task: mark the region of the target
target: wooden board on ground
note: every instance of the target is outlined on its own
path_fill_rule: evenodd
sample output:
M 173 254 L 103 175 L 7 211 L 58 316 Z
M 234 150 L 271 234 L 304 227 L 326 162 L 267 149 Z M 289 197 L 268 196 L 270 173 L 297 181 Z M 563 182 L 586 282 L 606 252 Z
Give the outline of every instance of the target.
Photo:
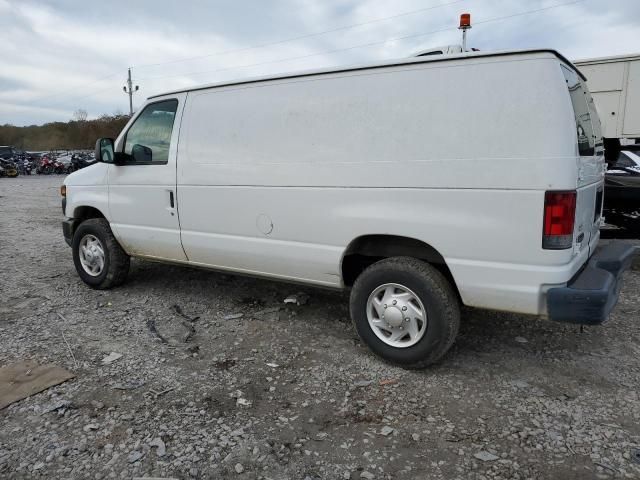
M 56 365 L 52 364 L 39 365 L 33 361 L 22 361 L 0 368 L 0 411 L 11 404 L 45 390 L 51 387 L 62 383 L 74 377 L 74 374 Z

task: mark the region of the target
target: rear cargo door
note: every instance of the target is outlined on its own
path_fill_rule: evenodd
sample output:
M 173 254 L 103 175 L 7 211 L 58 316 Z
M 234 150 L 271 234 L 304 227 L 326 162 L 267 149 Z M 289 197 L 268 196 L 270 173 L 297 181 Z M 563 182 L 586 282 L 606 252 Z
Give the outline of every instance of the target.
M 578 155 L 576 159 L 578 176 L 577 181 L 576 215 L 574 235 L 574 246 L 579 251 L 589 247 L 591 240 L 597 238 L 602 210 L 604 170 L 604 153 L 600 121 L 596 111 L 594 102 L 587 88 L 575 71 L 563 65 L 562 69 L 567 85 L 575 116 Z

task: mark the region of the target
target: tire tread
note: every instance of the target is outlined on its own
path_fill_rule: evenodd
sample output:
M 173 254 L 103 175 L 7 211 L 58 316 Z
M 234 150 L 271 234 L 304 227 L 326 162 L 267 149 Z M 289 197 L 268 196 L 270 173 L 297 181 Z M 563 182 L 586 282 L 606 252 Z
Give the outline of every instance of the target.
M 108 252 L 109 258 L 109 264 L 106 276 L 99 284 L 91 284 L 85 281 L 91 288 L 102 290 L 108 289 L 122 285 L 126 281 L 130 266 L 130 258 L 122 248 L 116 239 L 107 220 L 103 218 L 92 218 L 81 223 L 76 231 L 76 235 L 81 229 L 93 230 L 101 240 L 105 242 L 105 247 Z M 75 249 L 75 241 L 73 244 Z
M 361 288 L 361 284 L 366 275 L 380 271 L 387 271 L 391 270 L 416 274 L 424 279 L 425 283 L 429 285 L 439 297 L 444 298 L 444 314 L 446 318 L 444 339 L 425 358 L 409 363 L 402 363 L 387 359 L 384 359 L 390 363 L 410 369 L 422 369 L 435 363 L 443 357 L 453 344 L 458 333 L 460 325 L 460 306 L 458 298 L 448 280 L 433 266 L 421 260 L 411 257 L 391 257 L 379 261 L 370 266 L 361 273 L 354 283 L 353 290 Z M 352 302 L 351 307 L 351 317 L 354 328 L 358 331 L 353 310 L 354 306 Z

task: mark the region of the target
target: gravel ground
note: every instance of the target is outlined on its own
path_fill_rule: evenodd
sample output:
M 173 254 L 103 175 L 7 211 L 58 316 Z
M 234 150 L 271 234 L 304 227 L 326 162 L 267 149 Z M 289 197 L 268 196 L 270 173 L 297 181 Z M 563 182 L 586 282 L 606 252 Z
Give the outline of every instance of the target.
M 51 478 L 96 479 L 141 477 L 267 479 L 537 479 L 640 478 L 640 328 L 638 323 L 640 274 L 638 265 L 627 273 L 618 305 L 608 325 L 586 329 L 515 315 L 465 309 L 460 337 L 442 363 L 425 371 L 408 371 L 385 364 L 363 347 L 349 323 L 346 294 L 134 260 L 127 284 L 107 293 L 90 290 L 78 279 L 61 232 L 59 188 L 62 176 L 0 179 L 0 366 L 25 359 L 55 363 L 76 373 L 77 378 L 0 410 L 0 478 Z M 283 298 L 301 291 L 310 296 L 306 305 L 284 305 Z M 105 366 L 102 359 L 113 352 L 123 355 Z M 76 367 L 63 338 L 63 333 L 77 361 Z

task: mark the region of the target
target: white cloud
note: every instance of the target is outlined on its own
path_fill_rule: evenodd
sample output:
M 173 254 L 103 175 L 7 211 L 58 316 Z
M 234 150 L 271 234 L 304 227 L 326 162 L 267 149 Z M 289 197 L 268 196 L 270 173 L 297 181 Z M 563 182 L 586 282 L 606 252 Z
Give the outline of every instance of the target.
M 138 105 L 146 96 L 168 90 L 240 77 L 401 57 L 423 48 L 460 42 L 460 35 L 456 28 L 459 12 L 470 11 L 475 22 L 566 2 L 568 0 L 468 0 L 391 19 L 275 45 L 157 66 L 135 66 L 233 50 L 360 23 L 441 4 L 449 4 L 453 0 L 395 0 L 291 0 L 219 2 L 192 0 L 187 4 L 166 0 L 128 2 L 113 0 L 106 5 L 78 0 L 0 0 L 0 28 L 3 33 L 0 51 L 3 68 L 0 72 L 0 123 L 27 124 L 69 119 L 76 108 L 86 108 L 92 116 L 127 110 L 127 97 L 122 91 L 128 66 L 133 65 L 134 80 L 142 87 L 135 100 Z M 586 0 L 576 4 L 488 23 L 477 23 L 470 33 L 470 45 L 486 50 L 512 48 L 549 47 L 558 49 L 572 59 L 640 51 L 640 3 L 633 0 Z M 448 31 L 416 36 L 447 27 Z M 345 49 L 357 45 L 368 45 L 360 48 Z M 413 38 L 383 41 L 407 36 Z

